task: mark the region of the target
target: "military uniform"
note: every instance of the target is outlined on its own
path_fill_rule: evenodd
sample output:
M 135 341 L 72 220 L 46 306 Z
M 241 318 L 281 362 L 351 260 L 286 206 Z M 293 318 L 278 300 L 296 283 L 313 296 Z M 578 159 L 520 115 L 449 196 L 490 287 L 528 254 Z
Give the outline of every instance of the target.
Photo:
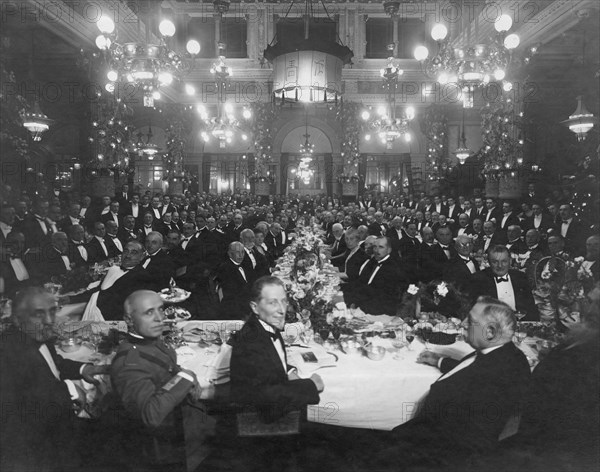
M 185 448 L 181 405 L 194 386 L 193 378 L 187 374 L 182 372 L 176 362 L 176 353 L 159 339 L 149 339 L 130 334 L 121 344 L 111 366 L 111 377 L 114 389 L 120 400 L 120 428 L 124 433 L 124 440 L 127 444 L 132 462 L 145 468 L 147 462 L 156 467 L 168 464 L 178 464 L 185 467 Z

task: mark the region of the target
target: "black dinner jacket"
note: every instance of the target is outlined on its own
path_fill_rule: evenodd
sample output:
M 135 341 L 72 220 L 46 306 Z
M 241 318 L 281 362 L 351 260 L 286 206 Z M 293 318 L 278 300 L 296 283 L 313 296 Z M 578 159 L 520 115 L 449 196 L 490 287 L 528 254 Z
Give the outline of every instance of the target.
M 319 400 L 319 394 L 314 383 L 309 379 L 288 380 L 287 372 L 288 368 L 286 356 L 286 369 L 282 364 L 270 335 L 262 326 L 256 316 L 252 315 L 244 325 L 241 330 L 232 337 L 231 372 L 231 386 L 233 398 L 238 402 L 255 406 L 265 421 L 272 421 L 283 415 L 288 411 L 301 409 L 310 404 L 317 404 Z M 283 343 L 279 334 L 279 342 Z
M 446 266 L 448 266 L 451 259 L 457 256 L 456 250 L 453 246 L 452 241 L 449 245 L 450 258 L 448 258 L 439 243 L 436 242 L 424 251 L 422 251 L 422 262 L 421 264 L 424 280 L 429 281 L 442 278 Z
M 269 230 L 265 235 L 264 241 L 272 258 L 277 259 L 282 256 L 285 248 L 282 235 L 280 234 L 285 234 L 283 230 L 276 238 Z M 287 240 L 287 235 L 285 237 Z
M 452 212 L 448 206 L 446 209 L 448 219 L 449 218 L 454 220 L 454 221 L 458 222 L 458 217 L 463 211 L 462 207 L 461 207 L 457 204 L 455 204 L 453 210 L 452 208 Z
M 67 470 L 67 464 L 72 466 L 76 453 L 73 426 L 75 419 L 70 395 L 63 379 L 79 379 L 81 363 L 65 359 L 57 354 L 52 342 L 47 344 L 51 356 L 60 374 L 60 380 L 56 379 L 39 350 L 40 344 L 30 338 L 14 326 L 10 326 L 2 334 L 2 341 L 0 345 L 0 403 L 4 412 L 0 427 L 0 436 L 2 443 L 0 454 L 1 462 L 5 470 Z
M 533 297 L 531 288 L 526 275 L 520 271 L 511 269 L 508 273 L 509 274 L 515 297 L 516 310 L 527 314 L 523 321 L 539 321 L 539 313 Z M 479 296 L 486 295 L 494 298 L 498 298 L 494 276 L 491 268 L 487 268 L 482 271 L 477 272 L 469 278 L 470 293 L 473 301 Z
M 78 245 L 71 240 L 69 240 L 68 245 L 67 255 L 68 255 L 70 261 L 74 263 L 76 267 L 86 266 L 88 262 L 84 260 L 80 253 L 78 249 Z M 86 245 L 82 243 L 84 247 Z M 89 260 L 89 253 L 88 258 Z
M 108 256 L 109 258 L 113 258 L 118 256 L 123 253 L 122 252 L 117 246 L 115 242 L 114 243 L 112 235 L 106 234 L 104 241 L 108 251 Z M 124 247 L 123 243 L 119 240 L 120 242 L 124 249 Z M 115 236 L 116 239 L 119 239 L 118 236 Z
M 520 220 L 514 211 L 510 213 L 503 225 L 502 224 L 505 215 L 504 214 L 498 219 L 496 223 L 497 225 L 497 229 L 501 230 L 505 232 L 506 232 L 509 226 L 514 225 L 521 225 L 521 221 Z
M 86 249 L 88 253 L 88 264 L 93 264 L 101 262 L 107 260 L 109 256 L 105 254 L 100 243 L 95 235 L 86 246 Z M 105 241 L 105 245 L 108 252 L 108 247 Z
M 42 283 L 49 282 L 52 276 L 57 276 L 66 274 L 68 270 L 63 261 L 60 251 L 53 247 L 50 247 L 43 252 L 37 265 L 28 265 L 27 267 L 30 277 L 34 280 Z
M 455 373 L 432 384 L 422 408 L 414 419 L 396 428 L 394 432 L 399 435 L 418 436 L 422 434 L 433 442 L 448 447 L 455 445 L 462 449 L 485 451 L 497 445 L 499 436 L 509 419 L 518 409 L 523 401 L 531 380 L 530 368 L 525 356 L 513 343 L 509 342 L 487 354 L 479 354 L 471 365 Z M 467 359 L 470 355 L 459 361 L 445 358 L 441 365 L 441 371 L 445 374 Z M 494 415 L 489 414 L 493 409 Z
M 149 256 L 141 263 L 142 267 L 149 258 L 151 260 L 145 268 L 153 281 L 160 289 L 168 287 L 171 279 L 175 275 L 176 267 L 174 260 L 161 248 L 157 253 L 152 256 Z
M 123 225 L 120 225 L 117 232 L 117 236 L 121 242 L 124 248 L 127 243 L 131 241 L 139 241 L 140 237 L 139 230 L 135 229 L 135 228 L 130 230 L 126 229 Z
M 359 248 L 351 257 L 348 257 L 350 250 L 347 250 L 348 255 L 347 253 L 344 264 L 340 268 L 340 270 L 345 268 L 345 272 L 348 277 L 348 281 L 351 282 L 358 280 L 360 267 L 370 258 L 363 249 Z
M 537 229 L 543 237 L 547 237 L 548 230 L 553 228 L 554 222 L 551 216 L 545 213 L 542 213 L 540 224 L 538 228 L 535 227 L 535 219 L 534 215 L 526 218 L 523 223 L 523 232 L 525 233 L 531 229 Z
M 246 281 L 239 270 L 240 266 L 236 265 L 229 257 L 227 260 L 221 263 L 217 268 L 215 272 L 215 276 L 221 288 L 223 297 L 220 304 L 230 304 L 239 310 L 231 313 L 232 319 L 239 319 L 246 315 L 249 310 L 249 291 L 251 280 L 251 276 L 246 269 L 242 267 L 246 276 Z M 233 303 L 238 301 L 241 303 Z
M 467 266 L 467 262 L 462 259 L 457 253 L 443 269 L 443 280 L 453 283 L 460 291 L 464 290 L 468 287 L 468 282 L 472 274 Z M 472 258 L 469 259 L 475 265 L 475 273 L 479 272 L 479 263 Z

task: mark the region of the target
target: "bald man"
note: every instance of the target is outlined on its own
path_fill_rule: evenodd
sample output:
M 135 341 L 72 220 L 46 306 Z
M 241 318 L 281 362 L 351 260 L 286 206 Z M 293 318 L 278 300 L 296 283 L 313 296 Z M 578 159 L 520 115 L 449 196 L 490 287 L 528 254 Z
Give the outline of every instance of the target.
M 159 287 L 164 288 L 168 287 L 171 278 L 175 275 L 176 267 L 175 263 L 171 257 L 163 249 L 164 239 L 161 233 L 154 231 L 146 235 L 145 246 L 147 257 L 142 263 L 143 268 L 149 273 L 154 281 Z
M 193 402 L 200 397 L 200 388 L 194 372 L 181 368 L 177 363 L 177 356 L 174 350 L 163 343 L 162 334 L 165 329 L 163 300 L 154 291 L 140 290 L 130 294 L 124 302 L 124 319 L 128 327 L 127 338 L 120 344 L 111 366 L 110 373 L 113 386 L 124 411 L 119 426 L 119 433 L 123 435 L 128 459 L 138 467 L 151 466 L 154 471 L 158 465 L 163 470 L 171 469 L 182 470 L 186 462 L 183 422 L 184 408 L 186 416 L 192 410 L 185 407 L 188 402 Z
M 237 241 L 231 243 L 229 246 L 226 260 L 218 266 L 215 279 L 218 285 L 220 304 L 219 308 L 220 316 L 224 319 L 245 319 L 249 312 L 250 290 L 250 284 L 253 279 L 253 274 L 249 273 L 242 264 L 246 256 L 246 252 L 243 244 Z

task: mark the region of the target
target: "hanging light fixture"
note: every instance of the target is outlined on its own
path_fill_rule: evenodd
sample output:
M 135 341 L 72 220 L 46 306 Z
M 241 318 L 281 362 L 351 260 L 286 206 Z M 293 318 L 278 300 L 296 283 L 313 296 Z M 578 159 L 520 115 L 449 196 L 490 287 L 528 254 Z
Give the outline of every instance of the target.
M 598 121 L 594 115 L 588 111 L 583 103 L 583 96 L 580 95 L 575 98 L 577 98 L 578 104 L 576 110 L 568 117 L 570 118 L 561 122 L 570 128 L 569 129 L 576 134 L 578 141 L 584 140 L 587 134 L 594 126 Z
M 134 84 L 143 90 L 144 106 L 154 107 L 154 100 L 160 98 L 159 89 L 164 86 L 169 86 L 175 78 L 180 78 L 191 66 L 187 59 L 194 58 L 200 51 L 200 43 L 193 39 L 189 40 L 186 45 L 187 53 L 180 54 L 169 47 L 167 41 L 176 33 L 176 28 L 172 21 L 166 19 L 162 20 L 158 26 L 160 36 L 157 44 L 152 42 L 150 35 L 150 28 L 155 10 L 150 9 L 146 16 L 146 35 L 144 41 L 117 43 L 118 38 L 114 22 L 109 16 L 103 15 L 99 18 L 96 24 L 101 34 L 96 38 L 96 46 L 105 53 L 109 68 L 107 75 L 109 82 L 105 88 L 111 93 L 115 91 L 117 83 L 127 83 Z M 148 6 L 154 2 L 146 2 Z
M 219 40 L 217 43 L 218 52 L 217 57 L 217 61 L 213 63 L 209 72 L 215 76 L 215 80 L 221 91 L 221 95 L 223 94 L 223 90 L 226 80 L 232 76 L 233 74 L 231 67 L 227 66 L 225 62 L 225 58 L 226 43 L 222 41 L 223 21 L 223 15 L 229 10 L 230 0 L 215 0 L 213 3 L 214 8 L 219 17 L 220 26 L 219 31 Z
M 23 125 L 31 134 L 34 142 L 38 142 L 42 139 L 42 134 L 47 131 L 54 121 L 48 118 L 48 116 L 44 114 L 40 107 L 38 99 L 36 99 L 31 110 L 21 114 L 21 117 Z M 28 60 L 29 64 L 29 80 L 33 83 L 34 79 L 33 74 L 33 57 L 35 50 L 33 33 L 32 32 L 31 41 L 31 53 Z
M 398 117 L 396 114 L 395 95 L 397 87 L 398 79 L 404 72 L 394 62 L 394 50 L 395 46 L 393 43 L 386 46 L 389 52 L 388 63 L 386 67 L 380 70 L 386 92 L 386 106 L 382 106 L 377 109 L 377 115 L 372 119 L 370 111 L 364 110 L 361 114 L 362 119 L 368 122 L 367 127 L 379 137 L 382 143 L 386 145 L 386 149 L 392 149 L 394 141 L 403 136 L 407 142 L 411 141 L 409 124 L 415 115 L 415 109 L 411 106 L 406 108 L 402 116 Z M 366 140 L 370 140 L 372 134 L 368 133 L 365 137 Z
M 472 151 L 467 147 L 466 143 L 465 130 L 464 116 L 465 112 L 463 107 L 462 116 L 462 130 L 460 134 L 458 140 L 458 146 L 454 153 L 458 160 L 460 165 L 462 165 L 466 162 L 467 158 L 471 155 Z
M 314 170 L 312 166 L 313 156 L 315 146 L 310 141 L 310 135 L 308 131 L 308 110 L 306 107 L 305 114 L 305 134 L 302 135 L 304 141 L 300 146 L 299 150 L 301 155 L 300 160 L 296 174 L 298 178 L 302 179 L 305 184 L 308 184 L 314 174 Z
M 54 121 L 50 119 L 43 113 L 37 100 L 36 100 L 31 111 L 23 113 L 21 117 L 23 122 L 23 126 L 31 133 L 34 142 L 40 142 L 43 133 L 48 130 Z
M 313 17 L 313 0 L 305 0 L 304 23 L 304 37 L 296 40 L 289 40 L 284 43 L 279 39 L 273 46 L 276 36 L 264 51 L 263 57 L 273 64 L 273 97 L 281 100 L 282 104 L 286 101 L 318 102 L 337 101 L 342 94 L 342 70 L 343 66 L 350 63 L 353 53 L 347 46 L 343 46 L 339 37 L 337 42 L 328 40 L 318 37 L 310 37 L 310 24 Z M 328 19 L 332 20 L 323 0 L 320 0 Z M 292 2 L 283 20 L 288 17 L 294 3 Z
M 145 155 L 149 160 L 153 160 L 156 154 L 160 153 L 161 149 L 158 145 L 152 142 L 153 134 L 151 126 L 151 121 L 149 124 L 148 131 L 146 135 L 146 141 L 144 144 L 143 139 L 144 135 L 141 131 L 137 133 L 137 142 L 135 146 L 134 145 L 134 150 L 138 152 L 138 155 L 143 156 Z
M 205 143 L 211 141 L 211 136 L 219 140 L 219 148 L 223 149 L 233 142 L 234 136 L 240 136 L 243 141 L 247 141 L 249 134 L 247 128 L 247 124 L 252 118 L 252 111 L 245 106 L 242 111 L 242 120 L 236 116 L 234 107 L 231 103 L 217 104 L 217 116 L 210 117 L 208 111 L 204 105 L 198 105 L 197 110 L 203 123 L 203 130 L 200 135 Z
M 431 37 L 436 41 L 438 48 L 437 53 L 431 57 L 427 47 L 423 45 L 416 46 L 413 57 L 422 63 L 424 73 L 442 85 L 449 84 L 456 84 L 462 94 L 463 108 L 473 108 L 474 91 L 494 80 L 503 82 L 503 89 L 508 86 L 504 79 L 512 61 L 512 50 L 518 47 L 521 38 L 516 34 L 507 34 L 513 23 L 512 17 L 504 13 L 495 20 L 494 27 L 497 33 L 491 43 L 472 43 L 471 38 L 471 24 L 464 24 L 465 12 L 462 11 L 461 19 L 462 25 L 461 31 L 467 31 L 467 36 L 465 44 L 459 47 L 455 47 L 448 34 L 448 28 L 442 23 L 435 24 L 431 31 Z M 474 26 L 474 36 L 478 39 L 479 25 L 479 18 L 475 15 Z M 460 9 L 465 9 L 462 1 Z

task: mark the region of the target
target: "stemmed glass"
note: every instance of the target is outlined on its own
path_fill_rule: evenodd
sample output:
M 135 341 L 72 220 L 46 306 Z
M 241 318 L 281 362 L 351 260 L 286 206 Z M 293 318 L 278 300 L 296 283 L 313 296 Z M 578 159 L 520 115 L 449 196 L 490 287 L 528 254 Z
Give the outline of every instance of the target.
M 410 331 L 407 331 L 405 337 L 408 344 L 407 346 L 407 350 L 412 351 L 411 346 L 412 343 L 415 337 L 414 333 L 411 329 Z
M 515 337 L 518 345 L 520 345 L 525 338 L 527 337 L 527 333 L 525 331 L 517 330 L 514 334 Z
M 432 332 L 432 329 L 430 328 L 423 328 L 421 331 L 423 340 L 425 345 L 425 350 L 429 350 L 429 340 L 431 336 Z

